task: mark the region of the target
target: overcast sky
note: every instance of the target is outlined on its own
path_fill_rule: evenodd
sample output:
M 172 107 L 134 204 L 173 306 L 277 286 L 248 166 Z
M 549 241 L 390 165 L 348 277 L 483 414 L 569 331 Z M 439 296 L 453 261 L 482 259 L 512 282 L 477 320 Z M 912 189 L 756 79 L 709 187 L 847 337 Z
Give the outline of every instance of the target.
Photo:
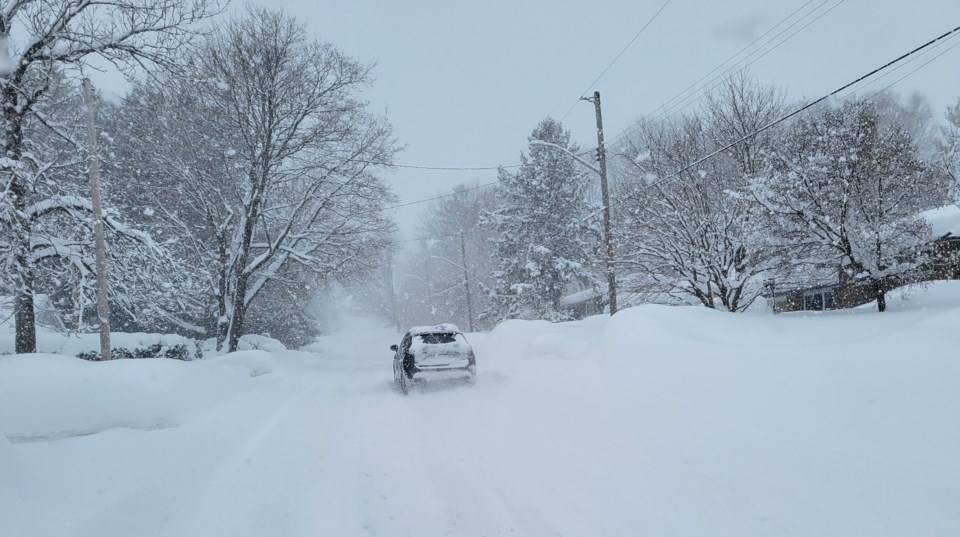
M 398 164 L 463 167 L 515 164 L 531 130 L 547 115 L 560 119 L 574 106 L 563 124 L 583 147 L 595 146 L 594 110 L 590 103 L 575 103 L 588 89 L 601 91 L 607 140 L 614 137 L 633 122 L 649 114 L 797 10 L 797 14 L 752 47 L 757 48 L 795 21 L 801 21 L 753 55 L 750 70 L 758 79 L 781 86 L 789 98 L 817 98 L 960 24 L 960 2 L 953 0 L 725 0 L 673 0 L 594 87 L 589 85 L 663 4 L 665 0 L 592 0 L 588 2 L 501 0 L 467 2 L 435 0 L 298 0 L 260 3 L 282 7 L 305 23 L 310 33 L 363 62 L 376 62 L 376 83 L 366 96 L 376 110 L 386 110 L 405 149 L 397 158 Z M 937 116 L 960 95 L 960 49 L 959 45 L 893 87 L 902 93 L 919 90 L 931 99 Z M 421 171 L 401 169 L 388 177 L 404 203 L 439 194 L 464 181 L 495 181 L 496 172 Z M 957 36 L 871 86 L 858 86 L 862 95 L 881 89 L 960 41 Z M 424 205 L 399 210 L 398 217 L 405 237 L 415 237 L 413 228 Z M 776 44 L 821 14 L 820 18 L 774 49 Z

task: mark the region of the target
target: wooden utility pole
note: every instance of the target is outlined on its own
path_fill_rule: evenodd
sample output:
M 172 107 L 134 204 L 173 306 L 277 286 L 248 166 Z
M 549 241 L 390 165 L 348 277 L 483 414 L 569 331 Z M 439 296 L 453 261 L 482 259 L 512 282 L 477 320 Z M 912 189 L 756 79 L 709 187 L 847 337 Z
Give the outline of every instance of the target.
M 432 323 L 436 323 L 435 312 L 435 306 L 433 303 L 433 298 L 429 274 L 428 263 L 427 256 L 424 259 L 424 267 L 425 281 L 427 289 L 427 297 L 429 301 L 431 320 Z
M 109 310 L 107 291 L 106 262 L 103 220 L 100 187 L 100 169 L 99 165 L 97 139 L 93 106 L 92 89 L 89 79 L 83 78 L 83 97 L 86 109 L 89 161 L 89 172 L 91 183 L 91 196 L 93 215 L 96 252 L 97 286 L 97 310 L 100 323 L 100 360 L 111 360 L 110 337 Z
M 602 122 L 601 103 L 599 91 L 595 91 L 592 99 L 588 98 L 581 98 L 593 102 L 595 106 L 598 144 L 598 156 L 600 171 L 601 191 L 603 208 L 603 221 L 604 233 L 603 237 L 605 252 L 605 261 L 608 284 L 608 295 L 610 315 L 616 314 L 617 308 L 616 279 L 614 265 L 609 195 L 604 137 Z
M 466 301 L 468 312 L 468 329 L 471 333 L 474 331 L 473 312 L 472 303 L 466 259 L 465 248 L 465 242 L 464 233 L 462 230 L 460 234 L 461 256 L 465 290 L 466 296 Z
M 391 320 L 395 326 L 398 333 L 402 333 L 402 329 L 395 292 L 392 253 L 388 254 L 388 256 L 384 265 L 383 281 L 385 290 L 389 295 L 389 303 Z

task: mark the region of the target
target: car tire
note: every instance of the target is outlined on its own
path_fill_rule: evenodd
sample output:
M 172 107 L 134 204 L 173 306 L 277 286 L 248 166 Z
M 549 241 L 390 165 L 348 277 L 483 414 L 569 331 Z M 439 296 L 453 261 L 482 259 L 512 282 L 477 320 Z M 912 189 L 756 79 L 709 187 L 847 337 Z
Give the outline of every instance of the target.
M 408 384 L 405 372 L 401 370 L 399 377 L 399 387 L 402 394 L 408 394 Z

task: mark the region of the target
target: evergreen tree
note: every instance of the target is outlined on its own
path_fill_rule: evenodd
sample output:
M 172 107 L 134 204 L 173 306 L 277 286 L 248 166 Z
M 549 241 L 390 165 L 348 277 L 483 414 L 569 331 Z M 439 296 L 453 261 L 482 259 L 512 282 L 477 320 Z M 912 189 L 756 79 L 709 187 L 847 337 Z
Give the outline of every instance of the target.
M 521 153 L 521 167 L 514 175 L 500 168 L 500 202 L 491 219 L 497 229 L 496 255 L 500 265 L 494 275 L 496 281 L 493 295 L 495 311 L 486 313 L 500 319 L 517 318 L 557 321 L 570 320 L 570 315 L 561 310 L 561 299 L 566 295 L 589 286 L 598 287 L 596 278 L 589 268 L 597 243 L 596 221 L 590 217 L 598 209 L 587 201 L 590 176 L 578 169 L 574 160 L 567 154 L 554 147 L 530 144 L 527 155 Z M 561 146 L 574 154 L 579 150 L 576 144 L 571 144 L 569 132 L 564 131 L 560 123 L 548 117 L 541 122 L 528 138 L 529 142 L 542 141 Z

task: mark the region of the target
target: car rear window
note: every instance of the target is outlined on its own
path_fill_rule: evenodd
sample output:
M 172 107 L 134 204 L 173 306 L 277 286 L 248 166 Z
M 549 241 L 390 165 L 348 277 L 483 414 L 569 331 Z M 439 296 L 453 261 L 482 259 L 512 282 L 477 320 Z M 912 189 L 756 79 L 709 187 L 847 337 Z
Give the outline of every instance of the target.
M 416 337 L 423 343 L 428 344 L 437 344 L 452 343 L 456 341 L 457 334 L 451 333 L 428 333 L 424 334 L 420 334 Z

